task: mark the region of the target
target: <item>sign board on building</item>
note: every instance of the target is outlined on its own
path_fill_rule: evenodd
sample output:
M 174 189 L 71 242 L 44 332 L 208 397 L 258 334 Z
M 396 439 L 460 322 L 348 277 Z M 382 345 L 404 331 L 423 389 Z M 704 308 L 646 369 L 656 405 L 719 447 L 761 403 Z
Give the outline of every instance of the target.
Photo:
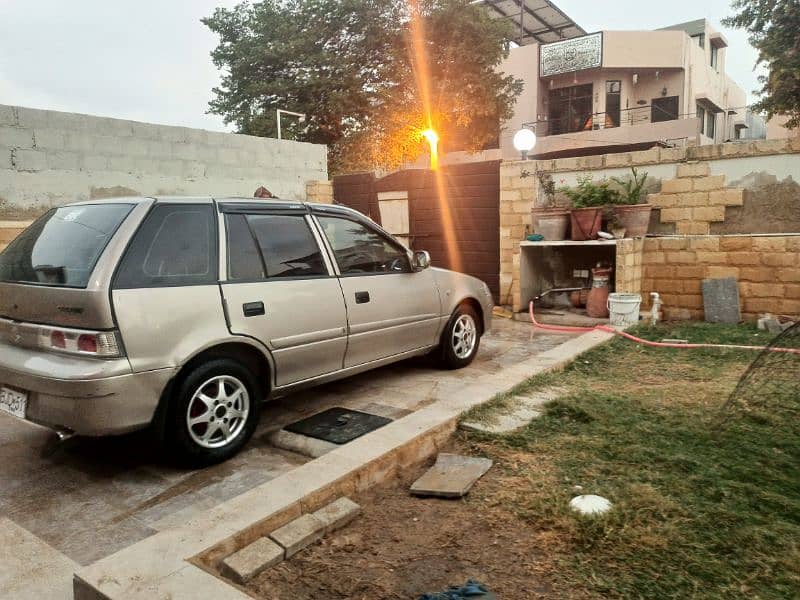
M 540 45 L 540 77 L 548 76 L 600 67 L 602 63 L 602 31 L 581 37 Z

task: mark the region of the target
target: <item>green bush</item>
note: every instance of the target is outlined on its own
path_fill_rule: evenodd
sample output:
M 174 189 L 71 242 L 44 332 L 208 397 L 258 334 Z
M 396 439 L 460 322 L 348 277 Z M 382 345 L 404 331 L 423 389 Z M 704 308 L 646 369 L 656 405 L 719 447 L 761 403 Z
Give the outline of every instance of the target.
M 570 199 L 573 208 L 591 208 L 602 207 L 621 203 L 622 198 L 619 191 L 611 187 L 611 182 L 605 179 L 598 183 L 594 183 L 592 175 L 586 175 L 578 178 L 578 185 L 574 188 L 566 187 L 562 187 L 558 190 L 563 193 Z

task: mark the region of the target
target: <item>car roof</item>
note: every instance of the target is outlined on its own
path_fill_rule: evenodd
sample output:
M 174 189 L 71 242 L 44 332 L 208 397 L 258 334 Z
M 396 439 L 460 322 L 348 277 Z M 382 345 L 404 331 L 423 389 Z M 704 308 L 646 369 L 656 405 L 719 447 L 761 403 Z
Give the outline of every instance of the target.
M 262 206 L 296 208 L 302 206 L 322 212 L 331 212 L 344 213 L 356 216 L 364 216 L 359 212 L 342 204 L 329 204 L 274 198 L 267 199 L 239 196 L 214 197 L 210 196 L 124 196 L 111 198 L 95 199 L 71 203 L 64 206 L 73 206 L 120 203 L 135 204 L 154 201 L 158 203 L 183 203 L 202 204 L 211 203 L 215 201 L 221 204 L 234 204 L 252 206 Z

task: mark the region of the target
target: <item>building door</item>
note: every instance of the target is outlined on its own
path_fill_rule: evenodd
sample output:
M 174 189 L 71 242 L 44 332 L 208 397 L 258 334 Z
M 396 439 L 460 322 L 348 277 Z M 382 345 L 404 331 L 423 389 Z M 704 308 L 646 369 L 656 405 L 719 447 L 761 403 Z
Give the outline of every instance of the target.
M 661 122 L 674 120 L 678 120 L 679 104 L 679 96 L 672 96 L 670 97 L 661 97 L 652 99 L 651 104 L 651 122 Z
M 606 81 L 606 98 L 605 119 L 604 128 L 612 128 L 620 126 L 621 108 L 621 81 L 617 80 Z
M 549 135 L 555 135 L 593 129 L 592 115 L 593 97 L 593 84 L 580 85 L 550 90 L 549 95 L 548 117 L 549 123 Z

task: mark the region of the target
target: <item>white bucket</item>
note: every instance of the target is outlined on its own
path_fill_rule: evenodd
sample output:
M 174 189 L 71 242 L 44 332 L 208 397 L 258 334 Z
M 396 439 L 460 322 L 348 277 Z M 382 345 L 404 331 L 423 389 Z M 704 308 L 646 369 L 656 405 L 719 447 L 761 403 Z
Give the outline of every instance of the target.
M 639 320 L 639 315 L 641 300 L 640 294 L 624 293 L 610 293 L 608 299 L 608 307 L 611 325 L 625 327 L 637 324 Z

